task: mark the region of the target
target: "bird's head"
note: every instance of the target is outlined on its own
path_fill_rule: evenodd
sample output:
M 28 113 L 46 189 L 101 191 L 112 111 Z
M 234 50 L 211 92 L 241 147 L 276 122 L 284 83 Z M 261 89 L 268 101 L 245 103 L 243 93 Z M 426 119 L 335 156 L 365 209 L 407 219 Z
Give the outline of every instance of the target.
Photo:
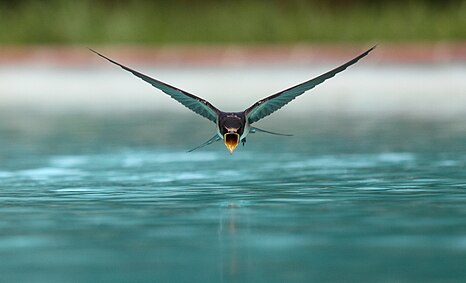
M 231 155 L 239 143 L 244 130 L 244 116 L 242 119 L 241 113 L 227 113 L 219 119 L 219 132 L 222 134 L 224 142 L 227 148 L 230 152 Z
M 230 152 L 231 155 L 239 143 L 240 139 L 240 136 L 237 128 L 227 128 L 225 133 L 224 134 L 224 142 L 226 146 Z

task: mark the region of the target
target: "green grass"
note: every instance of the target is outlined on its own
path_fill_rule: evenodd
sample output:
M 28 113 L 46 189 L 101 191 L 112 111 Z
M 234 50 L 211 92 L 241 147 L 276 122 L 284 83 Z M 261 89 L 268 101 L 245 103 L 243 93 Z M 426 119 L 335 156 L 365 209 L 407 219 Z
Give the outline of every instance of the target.
M 423 42 L 444 41 L 466 41 L 466 1 L 449 1 L 439 5 L 434 1 L 406 1 L 383 2 L 356 0 L 348 2 L 335 0 L 327 2 L 298 0 L 286 1 L 273 0 L 239 1 L 189 1 L 185 0 L 171 1 L 99 1 L 84 0 L 79 1 L 65 0 L 61 1 L 21 1 L 11 4 L 0 0 L 0 44 L 146 44 L 227 43 L 257 44 L 264 43 L 360 42 L 386 42 L 409 41 Z

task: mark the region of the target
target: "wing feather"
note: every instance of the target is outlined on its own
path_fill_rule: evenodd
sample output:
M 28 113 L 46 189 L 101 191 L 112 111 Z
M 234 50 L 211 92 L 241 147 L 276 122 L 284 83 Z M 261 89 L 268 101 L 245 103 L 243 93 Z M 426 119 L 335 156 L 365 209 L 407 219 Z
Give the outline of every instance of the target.
M 346 63 L 336 68 L 317 77 L 297 85 L 275 94 L 260 100 L 247 109 L 245 110 L 249 123 L 254 123 L 278 110 L 300 95 L 328 79 L 334 77 L 338 73 L 344 71 L 348 67 L 354 64 L 371 52 L 376 46 L 374 46 L 360 55 Z
M 91 49 L 89 49 L 93 52 L 112 63 L 117 65 L 136 76 L 162 91 L 189 109 L 215 123 L 217 122 L 217 116 L 220 111 L 209 102 L 201 98 L 175 87 L 145 75 L 121 64 Z

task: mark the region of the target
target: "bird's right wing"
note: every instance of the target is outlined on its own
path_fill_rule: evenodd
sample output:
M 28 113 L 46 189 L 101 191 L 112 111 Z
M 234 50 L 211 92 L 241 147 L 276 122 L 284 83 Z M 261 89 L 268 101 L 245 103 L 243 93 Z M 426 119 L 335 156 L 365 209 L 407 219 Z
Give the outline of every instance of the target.
M 340 66 L 319 76 L 302 83 L 270 96 L 258 101 L 249 108 L 245 110 L 249 123 L 254 123 L 280 109 L 298 96 L 311 89 L 328 79 L 343 71 L 348 67 L 354 64 L 371 52 L 376 47 L 374 46 L 360 55 Z
M 89 49 L 93 52 L 102 57 L 110 62 L 119 66 L 125 70 L 131 72 L 132 74 L 149 83 L 153 86 L 159 89 L 189 109 L 215 123 L 217 122 L 217 116 L 220 111 L 209 102 L 201 98 L 187 92 L 165 83 L 145 75 L 127 67 L 91 49 Z

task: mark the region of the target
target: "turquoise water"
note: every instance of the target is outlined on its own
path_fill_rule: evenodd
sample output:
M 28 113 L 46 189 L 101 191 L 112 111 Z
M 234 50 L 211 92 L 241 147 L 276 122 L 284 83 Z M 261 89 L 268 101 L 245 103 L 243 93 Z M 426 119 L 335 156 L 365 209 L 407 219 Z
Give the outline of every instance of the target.
M 292 137 L 277 137 L 261 134 L 250 135 L 247 144 L 230 155 L 224 145 L 218 143 L 192 153 L 185 152 L 213 135 L 212 125 L 188 114 L 182 116 L 134 115 L 48 115 L 11 113 L 0 115 L 0 197 L 0 282 L 464 282 L 466 275 L 466 126 L 465 119 L 435 120 L 409 118 L 315 117 L 270 119 L 262 124 L 266 129 L 296 134 Z

